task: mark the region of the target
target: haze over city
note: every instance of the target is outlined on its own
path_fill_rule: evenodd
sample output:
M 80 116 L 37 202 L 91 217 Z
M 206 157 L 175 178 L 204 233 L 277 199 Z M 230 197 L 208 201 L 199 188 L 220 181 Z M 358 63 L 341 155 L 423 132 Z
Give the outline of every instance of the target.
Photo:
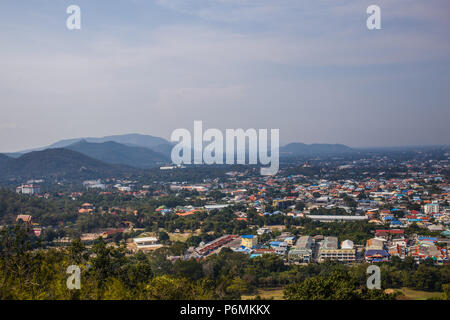
M 96 137 L 134 132 L 169 138 L 172 131 L 178 128 L 192 129 L 194 120 L 202 120 L 206 128 L 280 128 L 280 144 L 292 142 L 317 143 L 342 143 L 353 147 L 449 144 L 450 88 L 450 4 L 447 0 L 424 1 L 375 1 L 381 8 L 382 30 L 368 30 L 366 9 L 373 1 L 350 0 L 343 3 L 332 1 L 245 1 L 231 0 L 85 1 L 39 1 L 3 1 L 0 5 L 0 113 L 0 152 L 10 152 L 45 146 L 63 138 Z M 81 30 L 68 30 L 66 8 L 75 2 L 81 9 Z

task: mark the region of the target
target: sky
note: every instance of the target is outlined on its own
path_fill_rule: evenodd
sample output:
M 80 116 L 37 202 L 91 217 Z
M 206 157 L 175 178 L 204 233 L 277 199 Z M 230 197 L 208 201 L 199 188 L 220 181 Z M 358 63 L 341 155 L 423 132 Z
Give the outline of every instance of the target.
M 280 129 L 280 144 L 292 142 L 317 143 L 340 143 L 355 147 L 450 144 L 450 1 L 444 0 L 133 0 L 126 1 L 79 0 L 1 0 L 0 8 L 0 152 L 10 152 L 47 145 L 61 139 L 132 133 L 150 134 L 168 139 L 176 128 L 185 128 L 192 131 L 194 120 L 202 120 L 204 129 Z M 73 4 L 81 7 L 81 30 L 68 30 L 66 8 Z M 369 30 L 366 25 L 368 6 L 374 4 L 381 8 L 381 30 Z

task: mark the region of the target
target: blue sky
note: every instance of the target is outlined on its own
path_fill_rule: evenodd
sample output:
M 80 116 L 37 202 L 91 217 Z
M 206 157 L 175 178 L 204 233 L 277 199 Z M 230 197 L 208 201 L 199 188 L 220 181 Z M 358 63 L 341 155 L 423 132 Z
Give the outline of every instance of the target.
M 373 146 L 450 144 L 450 2 L 446 0 L 344 0 L 159 0 L 103 1 L 97 0 L 47 1 L 3 0 L 0 4 L 0 112 L 0 151 L 6 152 L 45 145 L 60 139 L 87 136 L 101 136 L 134 132 L 168 137 L 175 128 L 193 129 L 193 120 L 202 120 L 205 128 L 279 128 L 281 142 L 342 143 L 352 146 Z M 381 7 L 382 30 L 369 31 L 366 27 L 366 7 L 375 3 Z M 66 29 L 66 8 L 72 4 L 80 5 L 82 30 Z

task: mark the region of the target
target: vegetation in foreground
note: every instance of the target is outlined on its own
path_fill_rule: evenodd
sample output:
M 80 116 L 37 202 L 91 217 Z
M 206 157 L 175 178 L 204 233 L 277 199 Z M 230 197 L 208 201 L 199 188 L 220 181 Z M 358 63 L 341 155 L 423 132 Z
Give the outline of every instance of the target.
M 201 261 L 192 260 L 171 262 L 167 259 L 168 255 L 176 253 L 176 246 L 161 249 L 151 254 L 138 253 L 133 255 L 128 255 L 124 246 L 109 245 L 100 239 L 90 248 L 85 247 L 79 240 L 74 241 L 66 248 L 39 249 L 39 243 L 34 243 L 23 228 L 17 227 L 2 229 L 0 239 L 0 299 L 166 299 L 170 300 L 191 299 L 241 299 L 243 295 L 256 294 L 258 289 L 280 286 L 285 287 L 283 294 L 285 299 L 313 300 L 318 299 L 395 299 L 397 295 L 385 293 L 384 289 L 408 287 L 428 291 L 443 291 L 442 299 L 450 299 L 450 266 L 436 266 L 428 263 L 417 265 L 411 260 L 394 259 L 390 262 L 380 264 L 382 275 L 382 290 L 366 290 L 365 285 L 367 277 L 365 264 L 352 267 L 337 263 L 328 262 L 303 266 L 286 266 L 280 257 L 272 255 L 266 255 L 252 259 L 247 255 L 226 249 Z M 81 290 L 67 290 L 66 281 L 69 276 L 66 272 L 67 267 L 74 264 L 81 268 Z

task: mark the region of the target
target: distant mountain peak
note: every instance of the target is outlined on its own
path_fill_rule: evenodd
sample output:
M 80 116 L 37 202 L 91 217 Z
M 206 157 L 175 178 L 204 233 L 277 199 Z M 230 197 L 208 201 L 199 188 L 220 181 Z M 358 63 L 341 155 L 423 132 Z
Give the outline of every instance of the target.
M 75 151 L 61 148 L 55 148 L 38 151 L 34 151 L 25 154 L 16 159 L 11 159 L 2 164 L 0 168 L 0 180 L 10 180 L 23 181 L 28 179 L 49 178 L 88 179 L 115 176 L 137 172 L 137 169 L 124 166 L 108 164 L 99 160 L 91 158 L 85 155 Z
M 95 159 L 112 164 L 119 164 L 126 165 L 138 168 L 151 168 L 169 162 L 169 159 L 164 155 L 148 148 L 131 145 L 127 145 L 112 141 L 108 141 L 97 143 L 89 142 L 84 139 L 73 144 L 66 147 L 66 148 L 83 154 Z
M 25 150 L 19 152 L 11 153 L 12 157 L 16 158 L 22 154 L 28 153 L 34 151 L 41 151 L 46 149 L 63 148 L 67 147 L 76 143 L 83 141 L 93 143 L 101 143 L 110 141 L 130 146 L 135 146 L 142 147 L 150 149 L 156 148 L 160 148 L 162 150 L 166 150 L 166 148 L 160 146 L 169 145 L 173 145 L 168 141 L 160 137 L 135 133 L 129 133 L 131 134 L 115 135 L 100 137 L 84 137 L 68 139 L 64 139 L 56 142 L 46 147 L 36 148 Z

